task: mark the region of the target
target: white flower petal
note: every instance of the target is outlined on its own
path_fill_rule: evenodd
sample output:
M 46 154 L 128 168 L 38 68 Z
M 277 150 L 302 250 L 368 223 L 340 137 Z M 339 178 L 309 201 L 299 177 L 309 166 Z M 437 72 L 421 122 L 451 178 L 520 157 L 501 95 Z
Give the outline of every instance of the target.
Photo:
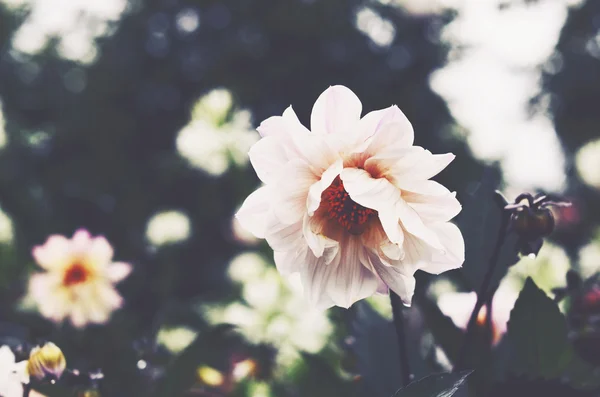
M 348 308 L 357 301 L 373 295 L 377 290 L 379 282 L 378 278 L 368 269 L 369 264 L 365 252 L 365 247 L 361 244 L 360 239 L 353 236 L 344 241 L 340 244 L 339 263 L 336 267 L 333 263 L 328 266 L 332 268 L 328 284 L 328 290 L 331 298 L 337 306 Z
M 308 248 L 305 244 L 302 248 L 297 249 L 299 250 L 279 251 L 274 251 L 274 260 L 277 268 L 280 273 L 284 276 L 300 271 L 301 267 L 306 261 L 306 256 L 308 253 Z
M 37 263 L 43 268 L 47 270 L 59 269 L 69 264 L 71 260 L 71 248 L 70 241 L 62 235 L 53 235 L 49 237 L 44 245 L 33 247 L 32 254 Z
M 320 176 L 324 172 L 333 164 L 340 159 L 339 153 L 334 148 L 331 143 L 336 143 L 336 139 L 330 139 L 326 136 L 319 134 L 310 133 L 301 135 L 296 134 L 291 137 L 293 149 L 297 154 L 297 158 L 304 159 L 316 175 Z
M 257 129 L 260 134 L 264 137 L 299 133 L 301 134 L 308 133 L 308 129 L 301 124 L 291 106 L 289 106 L 284 112 L 282 116 L 273 116 L 263 121 Z
M 379 218 L 384 229 L 389 239 L 392 243 L 401 244 L 404 238 L 403 233 L 398 221 L 396 207 L 399 200 L 400 202 L 400 191 L 387 180 L 383 178 L 377 179 L 372 178 L 365 170 L 353 168 L 345 168 L 340 175 L 345 189 L 353 201 L 365 207 L 378 211 Z
M 409 192 L 410 191 L 403 191 L 402 196 L 409 206 L 414 209 L 425 223 L 436 222 L 446 222 L 453 218 L 461 211 L 462 207 L 458 200 L 456 198 L 456 193 L 450 193 L 443 195 L 432 196 Z
M 339 244 L 338 242 L 323 235 L 322 234 L 313 232 L 310 221 L 315 219 L 305 215 L 303 222 L 303 235 L 309 247 L 315 256 L 319 258 L 323 256 L 326 264 L 330 264 L 337 254 L 339 249 Z
M 414 132 L 411 124 L 404 114 L 396 105 L 384 109 L 370 112 L 363 117 L 358 124 L 359 134 L 363 142 L 368 142 L 370 146 L 367 152 L 376 153 L 391 146 L 398 148 L 411 147 L 414 141 Z
M 340 159 L 333 164 L 321 175 L 321 179 L 310 186 L 308 197 L 307 206 L 308 213 L 311 217 L 318 208 L 321 201 L 321 196 L 324 190 L 325 190 L 331 185 L 334 180 L 341 172 L 343 168 L 343 161 Z
M 425 180 L 436 175 L 448 166 L 448 164 L 454 160 L 455 156 L 454 154 L 450 153 L 435 155 L 427 150 L 423 150 L 418 156 L 417 161 L 412 161 L 412 164 L 408 165 L 401 162 L 397 163 L 395 167 L 391 172 L 395 182 L 402 190 L 406 187 L 402 184 L 406 181 Z
M 410 306 L 413 298 L 416 282 L 409 269 L 405 269 L 401 267 L 390 266 L 386 266 L 375 253 L 371 252 L 370 251 L 369 256 L 372 265 L 379 276 L 384 283 L 401 298 L 405 306 Z
M 7 346 L 6 345 L 1 347 L 0 348 L 0 369 L 8 368 L 15 364 L 15 356 L 11 349 Z
M 277 179 L 282 167 L 287 163 L 288 157 L 278 137 L 274 136 L 268 136 L 261 139 L 251 147 L 248 154 L 252 165 L 260 180 L 264 183 L 272 183 Z
M 436 250 L 432 251 L 431 261 L 420 267 L 420 269 L 429 273 L 438 274 L 450 270 L 456 269 L 461 267 L 465 259 L 465 246 L 462 234 L 457 226 L 448 222 L 429 225 L 430 227 L 437 235 L 444 248 L 443 250 Z
M 281 222 L 275 217 L 270 217 L 265 238 L 274 251 L 287 251 L 296 250 L 302 243 L 307 244 L 303 240 L 303 222 L 301 221 L 288 225 Z
M 259 238 L 264 238 L 266 230 L 269 211 L 270 213 L 270 195 L 268 186 L 263 186 L 248 196 L 235 216 L 243 227 L 255 236 Z
M 311 131 L 321 134 L 331 133 L 340 134 L 347 134 L 352 132 L 360 119 L 362 109 L 362 105 L 359 99 L 351 90 L 344 86 L 339 85 L 330 87 L 322 93 L 314 104 L 311 115 Z
M 114 262 L 107 267 L 107 275 L 109 280 L 114 283 L 119 282 L 126 278 L 131 272 L 133 270 L 131 265 L 127 263 L 123 262 Z
M 103 236 L 99 236 L 92 239 L 85 254 L 91 259 L 94 264 L 99 267 L 103 267 L 107 264 L 111 262 L 113 257 L 114 253 L 113 249 L 109 242 Z
M 307 210 L 307 199 L 310 186 L 318 180 L 308 164 L 301 160 L 292 160 L 282 170 L 281 177 L 273 190 L 273 210 L 278 219 L 282 222 L 288 224 L 292 224 L 301 221 Z

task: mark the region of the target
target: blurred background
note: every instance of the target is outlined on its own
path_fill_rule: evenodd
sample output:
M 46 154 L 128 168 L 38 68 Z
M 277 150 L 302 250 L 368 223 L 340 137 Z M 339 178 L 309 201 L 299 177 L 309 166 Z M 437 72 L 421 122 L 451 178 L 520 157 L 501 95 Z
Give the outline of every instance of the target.
M 270 248 L 242 230 L 232 216 L 259 182 L 248 161 L 247 150 L 260 137 L 254 129 L 264 118 L 281 114 L 290 103 L 306 126 L 316 97 L 330 85 L 345 84 L 360 96 L 365 112 L 397 104 L 414 124 L 416 143 L 436 153 L 454 152 L 458 158 L 437 178 L 455 192 L 465 208 L 457 220 L 467 241 L 466 271 L 435 278 L 421 275 L 415 304 L 409 311 L 417 376 L 447 368 L 447 360 L 433 342 L 424 311 L 445 295 L 475 290 L 489 254 L 482 236 L 496 233 L 484 215 L 496 187 L 511 199 L 523 191 L 556 193 L 574 202 L 572 207 L 557 214 L 557 231 L 536 258 L 523 258 L 502 282 L 508 311 L 528 275 L 547 292 L 565 285 L 565 273 L 572 268 L 587 278 L 600 270 L 600 118 L 600 2 L 589 0 L 0 0 L 0 335 L 31 343 L 51 339 L 64 350 L 69 368 L 103 372 L 101 395 L 279 396 L 390 395 L 397 389 L 395 353 L 387 297 L 374 297 L 347 310 L 313 311 L 307 307 L 294 280 L 282 280 L 274 269 Z M 69 325 L 56 325 L 41 317 L 25 296 L 29 277 L 36 269 L 30 250 L 52 234 L 71 235 L 80 226 L 105 237 L 114 245 L 117 259 L 134 264 L 134 273 L 119 287 L 126 305 L 105 325 L 76 330 Z M 439 305 L 460 327 L 452 305 Z M 237 325 L 233 331 L 221 324 Z

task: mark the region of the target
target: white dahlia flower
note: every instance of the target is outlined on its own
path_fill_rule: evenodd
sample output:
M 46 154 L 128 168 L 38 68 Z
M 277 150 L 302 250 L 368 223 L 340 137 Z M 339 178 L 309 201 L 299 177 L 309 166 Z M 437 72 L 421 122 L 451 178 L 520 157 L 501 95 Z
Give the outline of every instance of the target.
M 461 206 L 454 194 L 438 183 L 428 180 L 445 168 L 455 157 L 452 153 L 435 155 L 421 147 L 413 146 L 413 129 L 405 115 L 395 106 L 369 113 L 361 118 L 362 104 L 351 90 L 343 86 L 329 87 L 317 100 L 311 113 L 311 130 L 304 128 L 290 106 L 282 115 L 268 118 L 257 128 L 262 137 L 249 151 L 251 163 L 264 185 L 248 197 L 237 214 L 240 223 L 258 237 L 265 238 L 274 251 L 275 263 L 282 274 L 300 272 L 305 296 L 315 305 L 323 308 L 335 305 L 345 307 L 376 292 L 386 292 L 389 288 L 399 295 L 406 305 L 410 304 L 415 286 L 414 273 L 419 270 L 437 274 L 460 267 L 464 260 L 464 241 L 458 228 L 448 221 L 460 212 Z

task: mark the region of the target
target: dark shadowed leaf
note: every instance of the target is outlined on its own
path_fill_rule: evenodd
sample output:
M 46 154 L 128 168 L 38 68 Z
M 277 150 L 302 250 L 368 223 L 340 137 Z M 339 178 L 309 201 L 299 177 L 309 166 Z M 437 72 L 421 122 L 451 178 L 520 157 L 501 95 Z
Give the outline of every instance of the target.
M 488 268 L 491 255 L 499 233 L 502 213 L 501 207 L 498 203 L 495 191 L 498 187 L 500 182 L 498 170 L 489 168 L 482 174 L 480 182 L 473 182 L 469 190 L 460 197 L 463 209 L 456 220 L 467 243 L 465 260 L 462 271 L 470 288 L 474 290 L 478 289 Z M 506 273 L 508 267 L 514 264 L 518 259 L 515 248 L 517 239 L 515 234 L 510 233 L 507 237 L 499 256 L 498 263 L 490 287 L 495 290 L 499 282 Z
M 558 376 L 567 366 L 572 357 L 572 353 L 569 347 L 567 339 L 567 324 L 556 303 L 537 287 L 531 278 L 528 278 L 523 289 L 520 294 L 511 313 L 506 337 L 510 351 L 508 362 L 509 372 L 527 375 L 533 378 L 548 378 Z
M 491 387 L 489 397 L 529 397 L 533 396 L 554 397 L 594 397 L 598 396 L 598 391 L 592 391 L 578 390 L 559 380 L 529 379 L 521 377 L 511 377 L 504 382 L 495 384 Z
M 473 371 L 469 370 L 456 373 L 434 374 L 413 382 L 406 387 L 397 391 L 393 397 L 452 397 L 465 382 L 467 378 Z

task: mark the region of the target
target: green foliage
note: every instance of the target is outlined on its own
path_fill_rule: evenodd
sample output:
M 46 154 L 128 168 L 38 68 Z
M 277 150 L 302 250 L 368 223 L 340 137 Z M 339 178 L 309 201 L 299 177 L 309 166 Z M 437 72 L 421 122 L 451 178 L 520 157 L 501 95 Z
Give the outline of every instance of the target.
M 401 389 L 396 392 L 393 397 L 452 397 L 466 381 L 468 376 L 474 371 L 463 371 L 458 373 L 438 374 L 431 375 L 411 383 L 406 387 Z
M 511 314 L 506 337 L 506 347 L 508 354 L 506 365 L 507 372 L 520 376 L 526 379 L 565 379 L 575 386 L 588 388 L 597 387 L 599 381 L 592 368 L 578 357 L 574 352 L 568 340 L 568 331 L 566 321 L 555 302 L 536 286 L 532 279 L 528 278 Z

